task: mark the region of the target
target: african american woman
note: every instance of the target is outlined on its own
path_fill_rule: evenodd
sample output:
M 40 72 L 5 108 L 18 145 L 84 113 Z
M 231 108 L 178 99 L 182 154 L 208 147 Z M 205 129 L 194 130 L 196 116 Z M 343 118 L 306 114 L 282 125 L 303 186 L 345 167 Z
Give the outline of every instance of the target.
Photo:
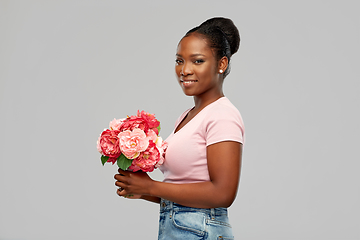
M 177 80 L 185 94 L 194 98 L 194 106 L 183 113 L 176 122 L 174 130 L 166 140 L 168 144 L 165 156 L 165 162 L 160 168 L 164 175 L 164 180 L 160 182 L 152 179 L 145 173 L 124 171 L 119 168 L 119 174 L 115 174 L 116 184 L 120 189 L 116 192 L 120 197 L 139 198 L 160 204 L 159 235 L 158 239 L 172 240 L 177 239 L 234 239 L 228 217 L 227 208 L 234 202 L 237 192 L 240 175 L 242 152 L 244 141 L 244 125 L 240 114 L 236 107 L 224 96 L 223 89 L 224 78 L 231 72 L 229 67 L 231 56 L 239 49 L 240 39 L 238 30 L 231 20 L 226 18 L 216 17 L 206 21 L 199 26 L 188 31 L 180 41 L 177 48 L 175 69 Z

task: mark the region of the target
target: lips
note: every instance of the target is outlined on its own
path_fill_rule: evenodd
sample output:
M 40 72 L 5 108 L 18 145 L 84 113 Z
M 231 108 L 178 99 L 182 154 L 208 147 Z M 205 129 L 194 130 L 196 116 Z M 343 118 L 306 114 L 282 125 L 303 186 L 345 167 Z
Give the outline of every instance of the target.
M 197 82 L 197 80 L 181 80 L 181 82 L 186 83 Z
M 181 84 L 185 87 L 188 87 L 196 83 L 197 82 L 199 81 L 195 80 L 190 80 L 186 79 L 182 79 L 180 80 Z

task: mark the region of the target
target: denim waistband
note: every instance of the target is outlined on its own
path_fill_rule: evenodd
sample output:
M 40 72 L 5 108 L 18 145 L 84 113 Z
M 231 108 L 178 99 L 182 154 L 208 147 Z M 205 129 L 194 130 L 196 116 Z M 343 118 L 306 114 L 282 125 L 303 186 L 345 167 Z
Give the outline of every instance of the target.
M 173 210 L 176 211 L 193 211 L 204 212 L 215 216 L 226 215 L 227 215 L 227 208 L 220 207 L 218 208 L 196 208 L 184 206 L 171 201 L 165 199 L 161 199 L 160 206 L 160 212 L 164 212 Z

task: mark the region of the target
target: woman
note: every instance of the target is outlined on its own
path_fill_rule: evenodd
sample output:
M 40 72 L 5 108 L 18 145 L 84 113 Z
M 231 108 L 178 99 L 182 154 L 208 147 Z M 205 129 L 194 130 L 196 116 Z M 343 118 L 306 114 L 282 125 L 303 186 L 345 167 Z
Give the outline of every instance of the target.
M 229 73 L 229 63 L 232 55 L 238 50 L 240 41 L 239 33 L 236 27 L 230 19 L 222 18 L 212 18 L 187 32 L 178 44 L 175 69 L 178 81 L 185 94 L 194 98 L 195 106 L 182 114 L 176 123 L 174 132 L 167 138 L 168 146 L 165 157 L 165 162 L 160 168 L 164 175 L 163 182 L 154 181 L 144 172 L 131 172 L 119 170 L 119 174 L 115 175 L 116 181 L 115 185 L 119 187 L 117 194 L 124 197 L 135 198 L 140 198 L 160 204 L 159 239 L 232 239 L 233 235 L 227 216 L 227 209 L 233 202 L 236 196 L 239 181 L 244 133 L 244 126 L 239 112 L 224 95 L 222 89 L 224 79 Z

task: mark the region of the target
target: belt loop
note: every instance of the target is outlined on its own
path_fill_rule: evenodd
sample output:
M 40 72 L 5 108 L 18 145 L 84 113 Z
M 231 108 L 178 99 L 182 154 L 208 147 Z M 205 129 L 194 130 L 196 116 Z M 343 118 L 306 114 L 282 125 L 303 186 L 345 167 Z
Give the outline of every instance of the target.
M 169 201 L 170 215 L 169 217 L 172 218 L 173 214 L 173 210 L 174 212 L 173 207 L 173 202 L 171 201 Z
M 211 219 L 214 220 L 215 218 L 215 209 L 213 208 L 211 208 L 211 213 L 210 213 L 211 215 Z
M 173 202 L 172 201 L 167 201 L 169 202 L 169 206 L 172 210 L 173 208 Z

